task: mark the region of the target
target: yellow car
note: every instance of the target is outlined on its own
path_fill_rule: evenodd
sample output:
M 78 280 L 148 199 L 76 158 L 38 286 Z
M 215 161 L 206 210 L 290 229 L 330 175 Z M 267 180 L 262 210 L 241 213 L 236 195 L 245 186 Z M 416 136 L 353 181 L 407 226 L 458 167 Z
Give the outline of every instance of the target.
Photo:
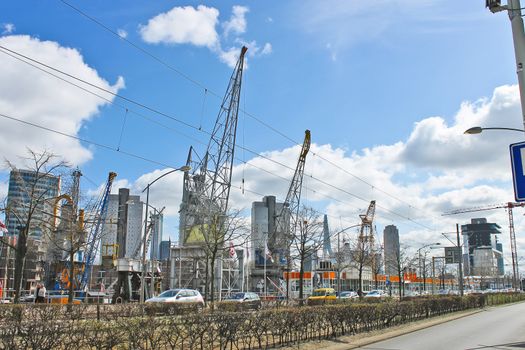
M 331 288 L 317 288 L 319 289 L 315 289 L 310 297 L 308 297 L 308 305 L 323 304 L 327 301 L 337 300 L 336 299 L 336 293 L 335 289 Z

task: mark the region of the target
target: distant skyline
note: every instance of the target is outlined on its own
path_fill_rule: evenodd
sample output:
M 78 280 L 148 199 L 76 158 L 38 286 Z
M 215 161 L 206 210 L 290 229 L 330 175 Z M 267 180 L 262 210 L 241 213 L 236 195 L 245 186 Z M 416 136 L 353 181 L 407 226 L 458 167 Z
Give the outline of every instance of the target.
M 96 194 L 110 170 L 119 173 L 113 188 L 130 187 L 132 194 L 139 194 L 146 184 L 164 172 L 184 164 L 190 144 L 203 154 L 240 46 L 248 46 L 247 69 L 244 76 L 230 204 L 248 213 L 252 202 L 270 194 L 283 199 L 294 169 L 305 128 L 312 131 L 312 146 L 306 165 L 302 202 L 327 214 L 333 231 L 357 223 L 372 199 L 377 201 L 376 224 L 379 238 L 385 226 L 394 223 L 399 229 L 400 240 L 416 247 L 435 240 L 446 242 L 440 233 L 454 231 L 456 222 L 466 224 L 473 217 L 486 217 L 504 228 L 500 238 L 509 261 L 508 219 L 503 209 L 455 216 L 440 216 L 447 210 L 513 201 L 508 144 L 524 139 L 519 133 L 493 131 L 464 136 L 463 131 L 473 126 L 523 127 L 521 115 L 510 26 L 506 13 L 493 14 L 484 8 L 484 1 L 455 2 L 453 6 L 447 0 L 304 1 L 149 1 L 55 0 L 43 2 L 6 0 L 0 7 L 0 86 L 0 147 L 3 157 L 22 166 L 26 148 L 52 150 L 83 171 L 82 192 Z M 182 188 L 182 174 L 175 172 L 152 186 L 149 199 L 154 206 L 165 207 L 164 239 L 177 240 L 178 213 Z M 17 52 L 108 90 L 104 92 L 54 71 L 50 72 L 82 87 L 78 88 L 13 57 Z M 514 209 L 519 256 L 525 256 L 523 209 Z M 8 170 L 3 163 L 0 169 L 0 198 L 7 196 Z M 92 143 L 37 128 L 26 123 L 43 126 Z M 86 17 L 89 16 L 110 29 L 112 33 Z M 129 99 L 149 107 L 144 109 Z

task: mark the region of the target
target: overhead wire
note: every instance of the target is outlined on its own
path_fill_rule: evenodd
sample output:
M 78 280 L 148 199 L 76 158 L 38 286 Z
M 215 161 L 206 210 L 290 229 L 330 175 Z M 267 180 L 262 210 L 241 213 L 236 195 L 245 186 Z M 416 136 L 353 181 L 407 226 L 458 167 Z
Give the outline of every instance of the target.
M 208 92 L 216 98 L 221 99 L 221 95 L 205 86 L 204 84 L 191 77 L 167 62 L 163 59 L 147 50 L 129 39 L 121 35 L 116 31 L 79 8 L 64 0 L 58 0 L 61 2 L 110 33 L 151 58 L 165 67 L 175 72 L 182 77 L 196 86 Z M 365 184 L 395 200 L 405 204 L 412 208 L 424 211 L 424 209 L 414 207 L 412 204 L 393 195 L 377 186 L 372 184 L 364 179 L 352 173 L 340 166 L 317 153 L 313 152 L 311 153 L 317 157 Z M 251 118 L 288 141 L 295 145 L 301 145 L 301 143 L 282 132 L 268 123 L 265 122 L 260 118 L 249 112 L 245 108 L 240 110 Z
M 199 132 L 211 135 L 211 133 L 158 110 L 135 100 L 121 95 L 80 78 L 32 58 L 10 49 L 0 44 L 0 52 L 34 67 L 61 80 L 79 88 L 112 104 L 116 103 L 109 99 L 99 95 L 87 89 L 54 74 L 31 63 L 35 63 L 59 73 L 97 89 L 124 100 L 135 105 L 162 116 L 175 121 Z M 368 202 L 368 200 L 362 197 L 327 182 L 310 174 L 309 177 L 325 185 L 342 192 L 362 201 Z M 278 165 L 294 171 L 295 169 L 281 162 L 242 146 L 236 145 L 241 149 Z M 393 211 L 378 204 L 377 207 L 398 217 L 405 219 L 429 230 L 434 230 L 423 224 L 417 222 L 407 216 Z M 140 116 L 151 121 L 151 120 L 142 115 Z M 155 123 L 160 125 L 160 122 L 152 121 Z M 129 109 L 123 106 L 119 107 Z M 141 115 L 135 111 L 135 114 Z M 176 133 L 183 134 L 178 131 Z M 66 136 L 73 136 L 64 134 Z M 114 150 L 118 152 L 115 148 Z

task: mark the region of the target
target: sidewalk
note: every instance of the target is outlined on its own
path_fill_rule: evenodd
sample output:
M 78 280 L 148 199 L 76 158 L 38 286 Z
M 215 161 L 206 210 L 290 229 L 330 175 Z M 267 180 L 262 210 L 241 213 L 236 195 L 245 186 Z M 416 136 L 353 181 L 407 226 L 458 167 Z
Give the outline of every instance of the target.
M 453 320 L 481 312 L 485 309 L 476 309 L 474 310 L 468 310 L 446 315 L 433 317 L 428 319 L 421 320 L 410 323 L 389 328 L 375 331 L 358 334 L 350 336 L 342 336 L 332 340 L 314 341 L 299 344 L 292 347 L 285 347 L 280 349 L 291 350 L 295 349 L 308 350 L 324 349 L 329 350 L 346 350 L 359 348 L 377 342 L 406 334 L 430 327 Z

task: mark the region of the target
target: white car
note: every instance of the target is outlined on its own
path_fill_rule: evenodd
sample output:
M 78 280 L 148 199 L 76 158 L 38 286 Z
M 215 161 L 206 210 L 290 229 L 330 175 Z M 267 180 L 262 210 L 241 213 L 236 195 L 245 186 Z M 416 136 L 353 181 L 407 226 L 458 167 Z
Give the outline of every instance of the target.
M 153 302 L 164 303 L 199 303 L 204 307 L 204 300 L 201 294 L 197 290 L 187 289 L 171 289 L 165 291 L 159 295 L 155 297 L 145 300 L 149 303 Z
M 383 292 L 385 291 L 377 290 L 372 290 L 366 294 L 364 298 L 381 298 L 386 296 L 387 295 Z
M 341 293 L 340 291 L 338 298 L 341 299 L 353 299 L 358 298 L 358 296 L 357 292 L 353 291 L 342 291 Z

